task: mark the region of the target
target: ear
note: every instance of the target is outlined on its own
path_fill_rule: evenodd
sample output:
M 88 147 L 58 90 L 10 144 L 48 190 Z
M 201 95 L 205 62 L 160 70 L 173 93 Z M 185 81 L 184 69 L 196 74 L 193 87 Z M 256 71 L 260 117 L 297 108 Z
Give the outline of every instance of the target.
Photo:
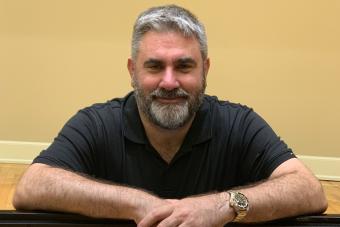
M 205 77 L 207 77 L 210 66 L 210 60 L 208 57 L 204 62 L 203 66 L 204 68 Z
M 130 58 L 128 58 L 127 67 L 131 78 L 132 78 L 135 72 L 135 62 Z

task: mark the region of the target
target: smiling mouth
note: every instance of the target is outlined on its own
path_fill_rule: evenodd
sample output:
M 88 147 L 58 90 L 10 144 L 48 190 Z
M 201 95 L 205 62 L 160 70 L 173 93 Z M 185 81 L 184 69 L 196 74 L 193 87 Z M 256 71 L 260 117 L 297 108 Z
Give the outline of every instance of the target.
M 154 99 L 158 102 L 166 104 L 176 104 L 185 102 L 187 99 L 187 98 L 183 96 L 178 96 L 180 97 L 154 97 Z

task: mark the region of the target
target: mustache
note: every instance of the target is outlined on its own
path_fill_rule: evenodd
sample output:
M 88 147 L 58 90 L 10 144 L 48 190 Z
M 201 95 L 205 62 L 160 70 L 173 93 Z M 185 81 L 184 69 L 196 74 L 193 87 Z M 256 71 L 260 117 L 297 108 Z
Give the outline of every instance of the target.
M 189 97 L 189 93 L 188 93 L 182 89 L 181 88 L 177 88 L 169 91 L 162 88 L 159 88 L 149 94 L 153 98 L 185 98 Z

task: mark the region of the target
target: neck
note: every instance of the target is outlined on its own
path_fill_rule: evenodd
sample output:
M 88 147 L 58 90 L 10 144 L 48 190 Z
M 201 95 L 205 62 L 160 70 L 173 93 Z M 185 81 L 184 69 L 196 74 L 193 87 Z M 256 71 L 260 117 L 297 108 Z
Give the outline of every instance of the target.
M 165 129 L 158 126 L 153 123 L 140 111 L 139 112 L 141 119 L 142 123 L 145 129 L 146 134 L 151 144 L 157 151 L 164 160 L 169 163 L 178 151 L 182 144 L 185 137 L 191 126 L 194 116 L 183 126 L 179 128 L 175 129 Z

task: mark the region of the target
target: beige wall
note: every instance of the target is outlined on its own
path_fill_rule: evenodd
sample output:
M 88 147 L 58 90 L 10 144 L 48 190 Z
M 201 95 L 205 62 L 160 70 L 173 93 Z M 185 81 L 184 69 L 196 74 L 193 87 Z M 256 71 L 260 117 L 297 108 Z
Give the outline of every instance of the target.
M 219 97 L 251 106 L 267 120 L 281 137 L 299 154 L 340 157 L 339 129 L 340 123 L 340 0 L 243 0 L 217 1 L 208 1 L 170 1 L 191 9 L 206 25 L 209 42 L 209 48 L 212 67 L 208 79 L 208 93 Z M 51 142 L 66 120 L 79 109 L 92 103 L 105 101 L 113 97 L 125 95 L 130 89 L 129 77 L 126 68 L 132 25 L 138 13 L 147 7 L 171 2 L 164 1 L 44 0 L 0 0 L 0 96 L 1 100 L 0 123 L 0 140 L 9 140 Z

